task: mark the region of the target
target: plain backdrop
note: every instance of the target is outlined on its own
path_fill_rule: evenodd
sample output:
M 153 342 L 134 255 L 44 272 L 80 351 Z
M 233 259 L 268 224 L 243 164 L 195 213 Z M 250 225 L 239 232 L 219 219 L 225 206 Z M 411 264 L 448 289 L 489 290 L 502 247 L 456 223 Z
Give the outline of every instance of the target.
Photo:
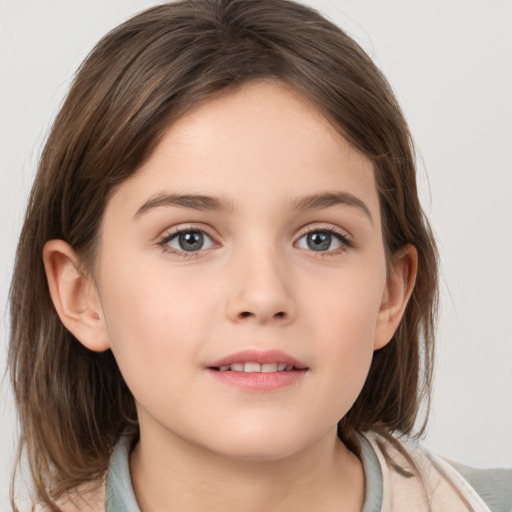
M 512 70 L 512 2 L 508 0 L 312 0 L 307 2 L 339 24 L 363 46 L 389 79 L 404 110 L 418 147 L 420 193 L 438 238 L 442 260 L 443 283 L 435 391 L 428 433 L 424 442 L 437 451 L 472 466 L 512 466 Z M 8 328 L 7 297 L 16 243 L 41 147 L 76 68 L 103 34 L 131 15 L 157 3 L 149 0 L 0 0 L 0 343 L 0 369 L 4 371 Z M 4 510 L 15 436 L 15 419 L 7 378 L 0 386 L 0 510 Z

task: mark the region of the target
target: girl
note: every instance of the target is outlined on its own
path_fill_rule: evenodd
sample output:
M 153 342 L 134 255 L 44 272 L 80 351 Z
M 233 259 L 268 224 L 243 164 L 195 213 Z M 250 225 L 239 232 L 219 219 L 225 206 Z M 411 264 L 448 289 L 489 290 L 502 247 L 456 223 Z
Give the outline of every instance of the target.
M 82 65 L 45 146 L 19 244 L 11 295 L 11 372 L 22 427 L 20 451 L 25 449 L 36 490 L 35 501 L 50 510 L 256 510 L 489 510 L 478 494 L 455 468 L 409 441 L 421 401 L 428 400 L 431 378 L 437 291 L 437 251 L 417 196 L 412 145 L 405 121 L 385 79 L 351 38 L 310 9 L 288 1 L 197 0 L 163 5 L 136 16 L 106 36 Z

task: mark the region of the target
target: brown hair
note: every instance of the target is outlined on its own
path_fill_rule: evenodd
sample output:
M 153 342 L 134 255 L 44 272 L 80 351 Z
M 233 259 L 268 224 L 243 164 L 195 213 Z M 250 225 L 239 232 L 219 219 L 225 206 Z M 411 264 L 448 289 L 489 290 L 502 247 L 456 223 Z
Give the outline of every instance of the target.
M 132 18 L 105 36 L 85 60 L 57 117 L 43 151 L 18 246 L 11 290 L 11 340 L 9 352 L 11 375 L 21 423 L 20 456 L 26 450 L 38 500 L 57 511 L 55 500 L 83 483 L 99 479 L 106 473 L 110 453 L 120 434 L 128 428 L 137 431 L 135 404 L 110 351 L 99 353 L 88 351 L 62 325 L 51 301 L 42 260 L 42 246 L 50 239 L 64 239 L 80 254 L 86 269 L 94 260 L 95 246 L 104 208 L 115 188 L 131 176 L 152 152 L 169 125 L 199 101 L 254 80 L 269 78 L 284 81 L 308 98 L 354 146 L 373 162 L 382 212 L 384 241 L 388 257 L 409 242 L 418 249 L 419 263 L 416 285 L 403 319 L 391 343 L 375 353 L 369 374 L 360 396 L 339 425 L 340 436 L 349 444 L 356 432 L 375 429 L 412 434 L 421 399 L 430 397 L 438 278 L 436 246 L 418 200 L 413 146 L 407 125 L 387 81 L 366 54 L 348 35 L 310 8 L 287 0 L 191 0 L 156 6 Z

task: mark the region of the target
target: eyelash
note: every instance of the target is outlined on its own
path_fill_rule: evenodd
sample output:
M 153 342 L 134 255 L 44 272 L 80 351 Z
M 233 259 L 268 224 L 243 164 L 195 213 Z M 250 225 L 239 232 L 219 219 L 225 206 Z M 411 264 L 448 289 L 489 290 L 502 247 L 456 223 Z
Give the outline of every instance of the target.
M 186 251 L 176 250 L 170 247 L 169 247 L 168 243 L 172 240 L 177 237 L 181 234 L 192 233 L 201 233 L 214 241 L 214 237 L 209 234 L 205 229 L 197 227 L 189 226 L 179 228 L 165 235 L 159 240 L 158 245 L 164 253 L 170 253 L 177 257 L 189 260 L 199 256 L 201 250 L 195 251 Z
M 324 233 L 334 237 L 340 242 L 341 247 L 333 250 L 325 251 L 320 251 L 308 250 L 316 257 L 336 256 L 353 247 L 351 240 L 349 235 L 330 226 L 314 226 L 316 227 L 307 229 L 301 232 L 294 245 L 305 236 L 312 233 Z M 164 253 L 171 253 L 175 256 L 189 260 L 199 256 L 204 250 L 192 251 L 176 250 L 169 247 L 168 243 L 181 234 L 192 233 L 200 233 L 206 236 L 215 242 L 214 239 L 204 228 L 190 226 L 176 229 L 170 233 L 166 234 L 158 241 L 158 245 Z
M 337 256 L 345 252 L 353 247 L 350 235 L 344 231 L 334 228 L 332 225 L 326 226 L 319 225 L 312 228 L 307 228 L 301 232 L 297 239 L 299 240 L 311 233 L 323 233 L 331 235 L 339 241 L 341 245 L 339 248 L 327 251 L 318 251 L 308 250 L 313 256 L 322 258 L 327 257 Z

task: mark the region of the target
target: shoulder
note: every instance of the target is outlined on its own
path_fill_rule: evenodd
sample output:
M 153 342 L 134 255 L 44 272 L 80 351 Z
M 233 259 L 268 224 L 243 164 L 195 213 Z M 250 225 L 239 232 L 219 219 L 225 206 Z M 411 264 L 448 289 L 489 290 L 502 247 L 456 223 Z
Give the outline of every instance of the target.
M 478 470 L 446 461 L 414 440 L 406 438 L 397 438 L 372 432 L 363 434 L 375 450 L 382 471 L 384 492 L 382 511 L 401 512 L 411 508 L 415 510 L 435 510 L 497 512 L 512 512 L 512 470 Z
M 67 495 L 57 500 L 56 504 L 62 512 L 105 512 L 105 481 L 93 482 L 87 485 L 83 485 L 75 489 Z M 56 509 L 43 505 L 36 505 L 25 510 L 33 512 L 50 512 Z
M 492 512 L 512 512 L 512 468 L 500 468 L 480 469 L 467 466 L 451 460 L 446 460 L 475 490 L 489 507 Z

